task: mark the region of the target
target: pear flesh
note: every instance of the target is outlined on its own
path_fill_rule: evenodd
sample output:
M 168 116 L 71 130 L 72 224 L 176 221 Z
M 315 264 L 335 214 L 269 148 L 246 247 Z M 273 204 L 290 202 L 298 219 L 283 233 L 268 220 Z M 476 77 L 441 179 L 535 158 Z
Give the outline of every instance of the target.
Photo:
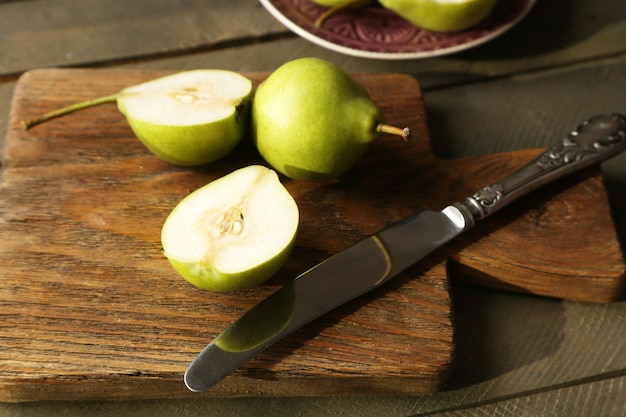
M 366 90 L 347 73 L 336 65 L 318 58 L 300 58 L 282 65 L 260 84 L 255 93 L 252 105 L 252 132 L 253 140 L 260 154 L 273 168 L 292 179 L 314 181 L 326 181 L 344 175 L 366 151 L 371 143 L 384 131 L 396 129 L 384 123 L 385 117 L 381 110 L 374 104 Z M 410 131 L 401 129 L 399 134 L 408 139 Z
M 224 70 L 202 69 L 180 72 L 126 88 L 115 94 L 76 104 L 45 114 L 40 118 L 23 122 L 26 129 L 44 121 L 86 108 L 110 102 L 117 102 L 119 111 L 125 116 L 133 132 L 151 152 L 170 163 L 183 166 L 194 166 L 207 164 L 221 158 L 234 149 L 247 132 L 249 121 L 249 103 L 253 85 L 249 79 L 235 72 Z
M 493 10 L 498 0 L 379 0 L 380 4 L 387 9 L 391 10 L 415 25 L 426 30 L 438 32 L 451 32 L 465 30 L 477 24 L 488 16 Z
M 192 284 L 200 288 L 219 292 L 241 290 L 261 284 L 277 272 L 284 265 L 293 248 L 299 221 L 299 212 L 296 202 L 280 181 L 275 171 L 259 165 L 252 165 L 235 171 L 202 187 L 185 197 L 172 211 L 163 225 L 161 236 L 164 253 L 177 272 Z
M 247 131 L 246 107 L 253 87 L 250 80 L 237 73 L 223 70 L 195 70 L 171 75 L 122 90 L 117 101 L 120 112 L 125 115 L 132 130 L 145 146 L 156 155 L 173 164 L 190 166 L 207 164 L 221 158 L 233 150 L 241 140 Z

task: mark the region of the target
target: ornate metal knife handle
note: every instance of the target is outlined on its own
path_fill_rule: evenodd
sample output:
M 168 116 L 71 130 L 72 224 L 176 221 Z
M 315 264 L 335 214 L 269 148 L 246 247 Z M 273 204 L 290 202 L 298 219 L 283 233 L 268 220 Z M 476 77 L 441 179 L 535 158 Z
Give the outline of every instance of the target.
M 512 174 L 498 182 L 484 188 L 470 197 L 462 204 L 456 206 L 469 212 L 474 220 L 482 219 L 494 213 L 518 198 L 542 186 L 575 172 L 608 159 L 618 154 L 626 148 L 626 116 L 618 114 L 596 116 L 584 122 L 558 143 L 552 146 L 528 164 Z

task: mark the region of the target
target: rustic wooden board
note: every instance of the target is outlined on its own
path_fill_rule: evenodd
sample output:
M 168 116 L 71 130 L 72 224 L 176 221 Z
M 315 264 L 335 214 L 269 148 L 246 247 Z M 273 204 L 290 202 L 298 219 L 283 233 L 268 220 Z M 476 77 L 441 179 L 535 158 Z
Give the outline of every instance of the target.
M 191 169 L 170 166 L 148 153 L 133 135 L 114 105 L 91 109 L 23 131 L 19 121 L 69 103 L 117 91 L 123 87 L 164 74 L 156 71 L 46 69 L 28 72 L 18 81 L 13 99 L 0 186 L 0 307 L 0 401 L 23 401 L 55 399 L 153 398 L 195 396 L 182 385 L 182 372 L 201 348 L 241 313 L 289 279 L 359 239 L 423 207 L 438 207 L 461 198 L 530 160 L 538 151 L 526 151 L 444 162 L 432 157 L 419 85 L 412 77 L 394 74 L 356 74 L 393 123 L 410 125 L 417 139 L 408 145 L 391 138 L 381 139 L 345 178 L 325 184 L 284 181 L 301 208 L 301 230 L 294 253 L 282 272 L 258 289 L 232 294 L 215 294 L 195 289 L 175 274 L 161 254 L 159 235 L 161 224 L 173 206 L 188 192 L 238 167 L 262 161 L 248 142 L 230 156 L 208 167 Z M 454 335 L 446 266 L 462 281 L 551 296 L 602 302 L 615 298 L 623 284 L 624 268 L 600 174 L 593 170 L 542 191 L 490 220 L 380 289 L 329 314 L 276 345 L 203 396 L 275 395 L 279 396 L 426 393 L 442 388 L 452 365 Z M 257 84 L 266 74 L 248 73 Z

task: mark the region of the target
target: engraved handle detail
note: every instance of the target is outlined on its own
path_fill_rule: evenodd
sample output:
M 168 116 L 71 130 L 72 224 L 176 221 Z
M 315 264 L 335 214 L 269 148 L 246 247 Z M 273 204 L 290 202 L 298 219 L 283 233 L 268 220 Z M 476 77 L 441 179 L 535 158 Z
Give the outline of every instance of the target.
M 460 208 L 469 211 L 473 220 L 480 220 L 494 213 L 518 198 L 542 186 L 575 172 L 615 156 L 626 148 L 626 116 L 617 114 L 597 116 L 584 122 L 558 143 L 552 146 L 528 164 L 504 179 L 486 187 L 465 200 L 465 204 L 456 204 Z

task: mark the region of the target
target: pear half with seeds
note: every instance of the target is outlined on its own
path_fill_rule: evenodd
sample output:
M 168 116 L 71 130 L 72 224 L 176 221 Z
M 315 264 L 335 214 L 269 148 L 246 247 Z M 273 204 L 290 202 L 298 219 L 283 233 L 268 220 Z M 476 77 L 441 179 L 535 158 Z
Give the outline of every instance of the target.
M 296 202 L 281 182 L 275 171 L 260 165 L 252 165 L 235 171 L 211 182 L 188 195 L 173 209 L 163 225 L 161 237 L 164 254 L 179 274 L 192 284 L 200 288 L 219 292 L 240 290 L 253 287 L 265 281 L 281 269 L 289 256 L 294 244 L 299 222 L 299 212 Z
M 118 108 L 125 117 L 134 133 L 151 152 L 170 163 L 183 166 L 195 166 L 207 164 L 223 157 L 234 149 L 247 132 L 252 82 L 243 75 L 227 70 L 201 69 L 180 72 L 128 87 L 115 94 L 75 104 L 48 113 L 39 118 L 22 122 L 26 128 L 75 111 L 110 102 L 117 102 Z

